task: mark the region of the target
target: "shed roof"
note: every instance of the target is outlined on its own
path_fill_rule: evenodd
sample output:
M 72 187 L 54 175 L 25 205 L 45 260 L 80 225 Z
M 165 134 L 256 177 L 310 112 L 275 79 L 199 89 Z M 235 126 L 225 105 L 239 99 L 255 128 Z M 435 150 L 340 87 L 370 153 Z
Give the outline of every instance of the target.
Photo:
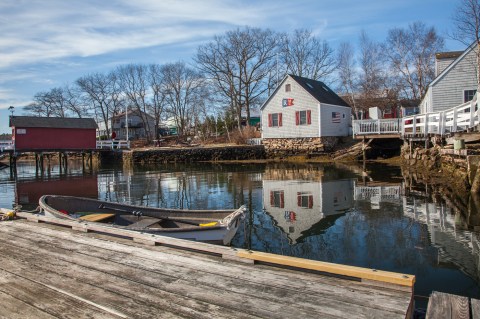
M 262 111 L 269 101 L 278 91 L 288 77 L 290 77 L 302 86 L 307 92 L 319 102 L 322 103 L 347 107 L 351 106 L 346 102 L 334 92 L 325 84 L 323 82 L 294 75 L 289 74 L 282 80 L 275 90 L 266 100 L 261 107 Z
M 320 102 L 323 103 L 341 106 L 350 107 L 350 105 L 346 102 L 334 92 L 323 82 L 298 76 L 294 75 L 289 75 L 316 99 Z
M 93 118 L 71 118 L 49 117 L 18 116 L 10 117 L 10 127 L 23 127 L 27 128 L 31 127 L 42 128 L 67 128 L 90 129 L 97 129 L 97 124 Z

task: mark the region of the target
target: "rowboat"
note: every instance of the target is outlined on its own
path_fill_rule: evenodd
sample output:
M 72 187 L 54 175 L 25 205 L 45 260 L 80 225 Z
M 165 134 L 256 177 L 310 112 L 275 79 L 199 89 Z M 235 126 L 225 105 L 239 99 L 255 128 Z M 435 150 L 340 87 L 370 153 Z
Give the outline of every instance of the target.
M 227 245 L 231 242 L 244 215 L 245 207 L 243 206 L 235 210 L 191 210 L 156 208 L 124 204 L 79 197 L 58 195 L 43 195 L 39 200 L 40 209 L 47 216 L 90 223 L 104 223 L 110 227 L 116 227 L 129 230 L 205 242 Z

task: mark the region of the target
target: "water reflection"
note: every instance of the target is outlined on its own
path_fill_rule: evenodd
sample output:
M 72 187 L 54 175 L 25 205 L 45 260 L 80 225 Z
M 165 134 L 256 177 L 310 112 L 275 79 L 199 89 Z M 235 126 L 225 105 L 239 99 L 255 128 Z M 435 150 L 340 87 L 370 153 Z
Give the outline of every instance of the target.
M 35 175 L 35 164 L 26 163 L 19 166 L 16 180 L 12 181 L 0 171 L 0 207 L 11 207 L 16 203 L 35 206 L 40 195 L 50 193 L 88 197 L 147 206 L 164 207 L 217 209 L 238 207 L 244 203 L 248 208 L 247 217 L 232 242 L 232 246 L 306 258 L 413 274 L 417 275 L 416 294 L 427 296 L 433 290 L 442 291 L 479 298 L 480 262 L 478 229 L 480 225 L 478 210 L 480 199 L 449 196 L 441 185 L 428 185 L 414 178 L 399 167 L 369 164 L 366 168 L 348 165 L 318 164 L 251 164 L 237 165 L 194 164 L 188 165 L 176 164 L 127 167 L 119 166 L 101 167 L 87 174 L 80 165 L 69 164 L 67 172 L 62 172 L 53 165 L 41 176 Z
M 332 216 L 341 214 L 353 207 L 352 189 L 354 184 L 353 179 L 348 180 L 316 181 L 313 180 L 307 181 L 299 179 L 287 180 L 270 180 L 268 179 L 272 172 L 267 170 L 263 183 L 263 207 L 266 214 L 270 215 L 275 222 L 275 224 L 283 233 L 288 238 L 289 244 L 294 244 L 298 242 L 302 242 L 305 238 L 304 233 L 310 236 L 316 233 L 312 230 L 319 228 L 317 224 L 323 219 L 328 216 Z M 324 231 L 324 227 L 320 227 L 320 231 Z

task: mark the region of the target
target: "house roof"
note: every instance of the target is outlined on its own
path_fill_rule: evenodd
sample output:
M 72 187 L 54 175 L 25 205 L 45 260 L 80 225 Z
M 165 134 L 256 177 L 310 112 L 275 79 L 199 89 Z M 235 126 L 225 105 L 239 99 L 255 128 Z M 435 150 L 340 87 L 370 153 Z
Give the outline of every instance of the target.
M 453 68 L 470 52 L 476 47 L 476 42 L 474 42 L 465 50 L 461 52 L 461 54 L 447 67 L 427 86 L 430 87 L 436 83 L 442 78 Z
M 453 51 L 449 52 L 440 52 L 435 54 L 437 60 L 445 59 L 456 58 L 460 56 L 464 51 Z
M 140 114 L 142 114 L 153 119 L 155 118 L 149 114 L 142 111 L 140 111 L 136 109 L 133 110 L 129 110 L 128 113 L 128 115 L 135 115 L 140 116 Z M 123 113 L 119 113 L 112 116 L 113 119 L 118 118 L 126 117 L 125 116 L 125 112 L 121 112 Z
M 292 78 L 298 83 L 317 100 L 322 103 L 350 107 L 350 105 L 341 98 L 334 92 L 324 83 L 320 81 L 310 79 L 294 75 L 288 75 Z
M 97 129 L 97 124 L 93 118 L 71 118 L 49 117 L 18 116 L 11 116 L 10 119 L 10 127 L 23 127 L 27 128 L 31 127 L 44 128 L 68 128 L 91 129 Z
M 335 105 L 347 107 L 351 106 L 346 102 L 334 92 L 323 82 L 294 75 L 289 74 L 282 80 L 273 93 L 264 103 L 261 108 L 262 110 L 273 95 L 274 96 L 285 81 L 289 77 L 296 81 L 296 82 L 319 102 L 322 103 Z

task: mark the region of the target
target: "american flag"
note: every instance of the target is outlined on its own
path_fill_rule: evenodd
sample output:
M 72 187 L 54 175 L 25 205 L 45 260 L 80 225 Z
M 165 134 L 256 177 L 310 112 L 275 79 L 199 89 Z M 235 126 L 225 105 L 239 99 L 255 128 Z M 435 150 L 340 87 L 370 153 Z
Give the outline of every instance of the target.
M 341 119 L 340 113 L 338 112 L 332 112 L 332 123 L 340 123 Z

